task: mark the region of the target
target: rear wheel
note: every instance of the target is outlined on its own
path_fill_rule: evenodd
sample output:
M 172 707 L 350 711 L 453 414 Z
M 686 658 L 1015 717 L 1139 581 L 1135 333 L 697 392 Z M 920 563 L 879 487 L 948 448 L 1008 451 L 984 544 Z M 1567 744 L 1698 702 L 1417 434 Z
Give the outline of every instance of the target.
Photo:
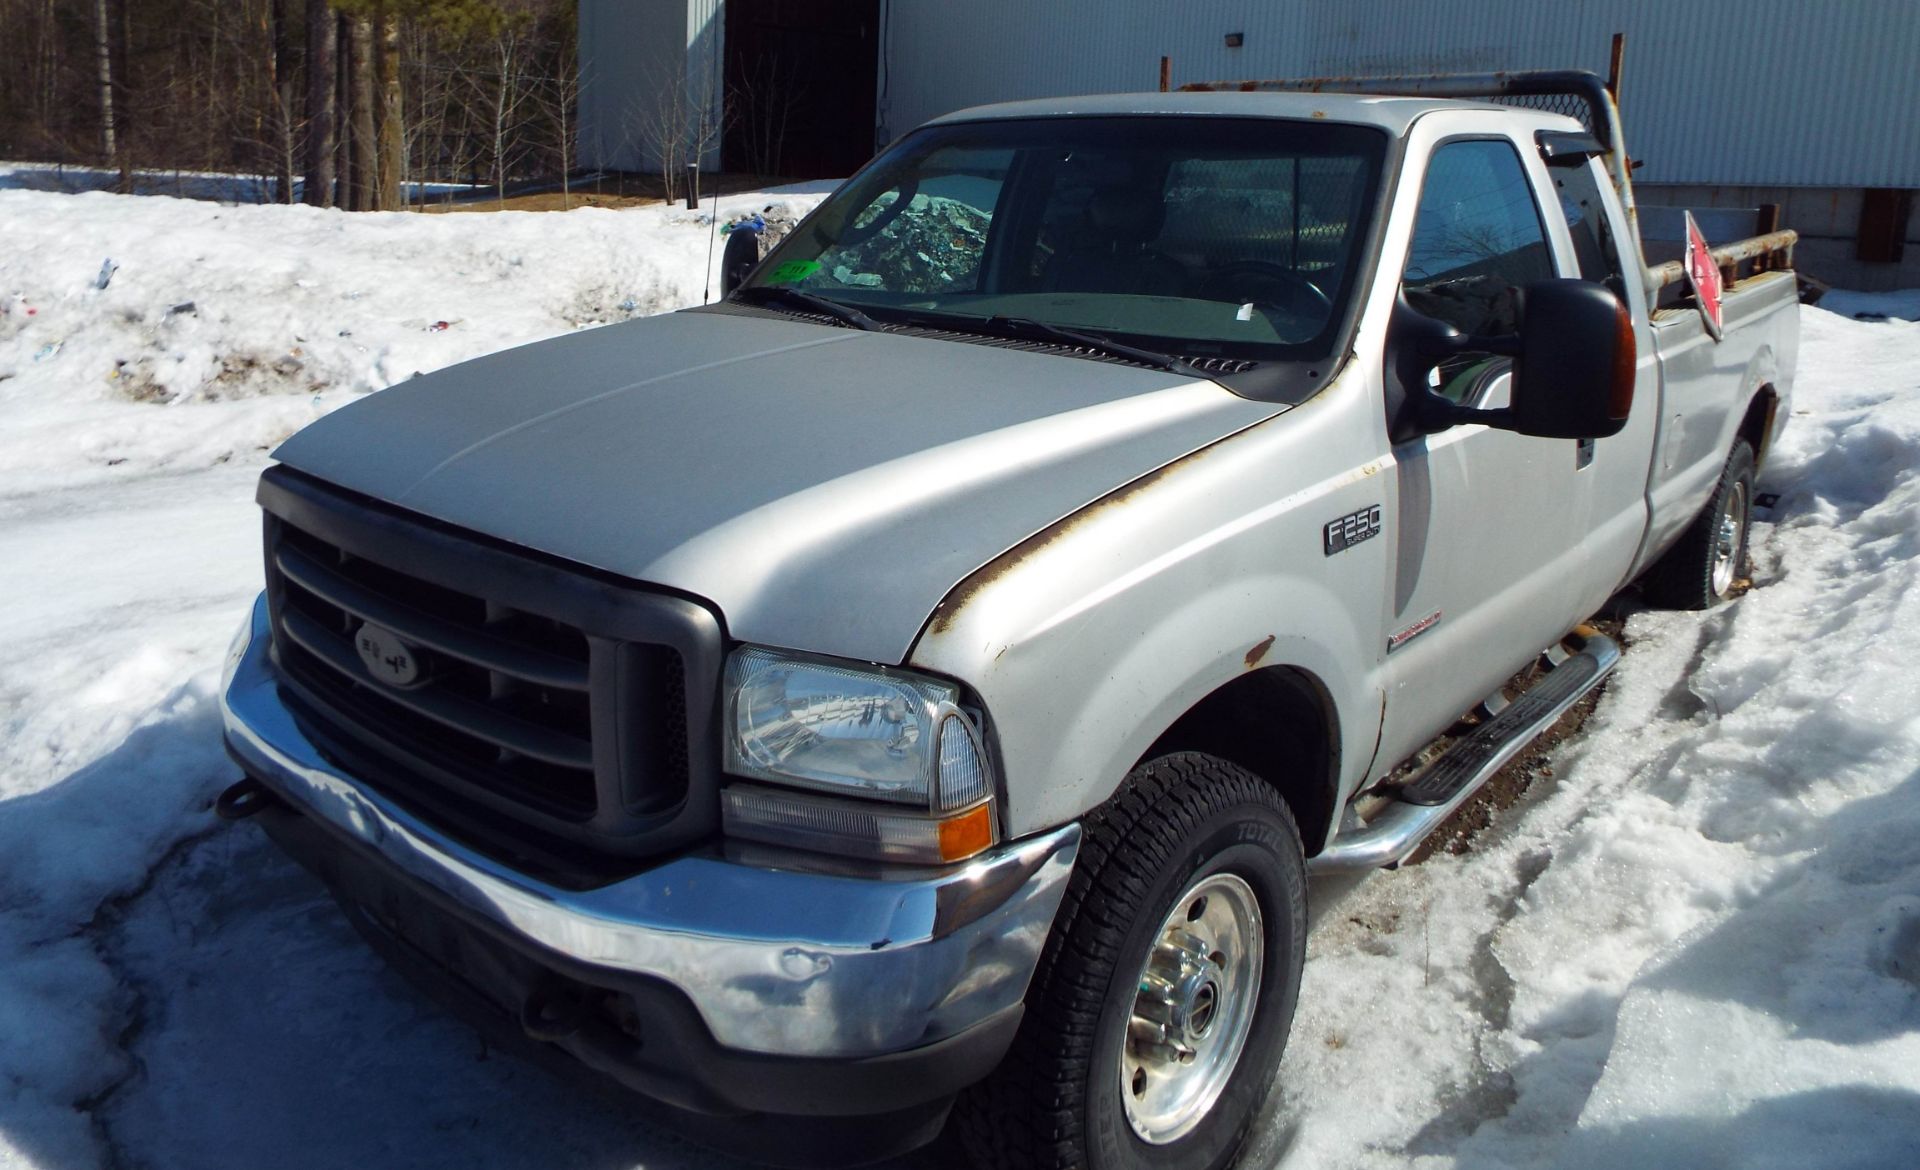
M 1306 929 L 1304 859 L 1291 812 L 1269 785 L 1234 764 L 1195 752 L 1153 760 L 1135 771 L 1112 800 L 1089 816 L 1075 873 L 1027 998 L 1027 1011 L 1011 1051 L 990 1079 L 961 1096 L 953 1125 L 974 1163 L 990 1167 L 1166 1168 L 1216 1170 L 1233 1162 L 1269 1089 L 1290 1027 L 1299 985 Z
M 1746 576 L 1755 466 L 1754 452 L 1743 438 L 1734 443 L 1713 496 L 1678 544 L 1668 551 L 1645 576 L 1644 595 L 1653 604 L 1672 609 L 1707 609 L 1731 596 L 1737 583 Z

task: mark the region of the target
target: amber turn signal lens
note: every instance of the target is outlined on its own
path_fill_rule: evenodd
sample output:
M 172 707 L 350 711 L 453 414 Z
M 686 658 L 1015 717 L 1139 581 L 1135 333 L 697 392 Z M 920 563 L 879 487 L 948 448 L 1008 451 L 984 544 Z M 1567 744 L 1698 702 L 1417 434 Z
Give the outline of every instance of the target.
M 948 864 L 969 859 L 995 844 L 995 824 L 991 799 L 946 817 L 935 817 L 897 805 L 829 797 L 737 782 L 722 790 L 722 827 L 727 836 L 791 848 L 876 860 L 918 864 Z
M 1616 422 L 1629 419 L 1635 389 L 1637 348 L 1632 317 L 1624 305 L 1617 305 L 1616 310 L 1616 336 L 1612 388 L 1609 405 L 1609 417 Z
M 942 859 L 950 862 L 964 860 L 983 851 L 993 844 L 993 823 L 990 803 L 983 803 L 961 814 L 941 821 L 939 828 L 939 846 Z

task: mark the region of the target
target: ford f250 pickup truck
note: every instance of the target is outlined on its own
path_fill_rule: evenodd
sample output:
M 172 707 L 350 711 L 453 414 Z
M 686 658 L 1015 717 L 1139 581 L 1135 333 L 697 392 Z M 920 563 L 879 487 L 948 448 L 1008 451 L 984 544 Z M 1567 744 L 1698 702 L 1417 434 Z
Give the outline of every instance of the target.
M 1698 296 L 1676 287 L 1683 264 L 1647 264 L 1615 106 L 1591 74 L 1214 85 L 1213 90 L 1004 104 L 942 117 L 888 147 L 758 261 L 733 264 L 717 303 L 497 353 L 367 397 L 289 438 L 259 482 L 268 586 L 229 654 L 224 734 L 245 777 L 217 801 L 222 815 L 258 821 L 332 888 L 355 925 L 390 958 L 528 1052 L 625 1086 L 699 1137 L 791 1162 L 878 1159 L 950 1132 L 980 1165 L 1221 1168 L 1235 1160 L 1280 1064 L 1303 968 L 1309 874 L 1397 865 L 1488 776 L 1606 674 L 1619 650 L 1583 622 L 1633 582 L 1655 603 L 1705 608 L 1737 590 L 1757 467 L 1786 417 L 1798 333 L 1790 232 L 1691 255 Z

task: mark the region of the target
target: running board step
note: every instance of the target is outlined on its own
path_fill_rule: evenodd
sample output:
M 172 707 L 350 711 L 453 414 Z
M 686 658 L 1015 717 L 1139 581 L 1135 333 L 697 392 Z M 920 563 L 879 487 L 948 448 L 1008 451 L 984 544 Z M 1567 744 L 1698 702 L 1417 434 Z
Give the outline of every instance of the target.
M 1527 691 L 1456 744 L 1412 782 L 1401 788 L 1379 813 L 1362 825 L 1344 829 L 1332 844 L 1307 863 L 1311 874 L 1365 870 L 1395 865 L 1413 853 L 1422 841 L 1491 777 L 1601 681 L 1620 659 L 1619 646 L 1608 637 L 1594 632 L 1582 632 L 1578 648 Z

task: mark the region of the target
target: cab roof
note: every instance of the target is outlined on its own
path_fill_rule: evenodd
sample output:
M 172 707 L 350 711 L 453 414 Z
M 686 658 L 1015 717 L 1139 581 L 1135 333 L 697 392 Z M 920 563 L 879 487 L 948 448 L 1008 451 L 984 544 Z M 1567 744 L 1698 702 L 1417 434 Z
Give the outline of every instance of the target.
M 963 122 L 1079 115 L 1103 116 L 1200 115 L 1294 119 L 1322 119 L 1333 122 L 1374 126 L 1400 137 L 1423 114 L 1444 109 L 1477 109 L 1538 116 L 1539 112 L 1488 102 L 1419 97 L 1297 92 L 1213 90 L 1109 94 L 1027 100 L 972 107 L 930 120 L 928 126 Z

